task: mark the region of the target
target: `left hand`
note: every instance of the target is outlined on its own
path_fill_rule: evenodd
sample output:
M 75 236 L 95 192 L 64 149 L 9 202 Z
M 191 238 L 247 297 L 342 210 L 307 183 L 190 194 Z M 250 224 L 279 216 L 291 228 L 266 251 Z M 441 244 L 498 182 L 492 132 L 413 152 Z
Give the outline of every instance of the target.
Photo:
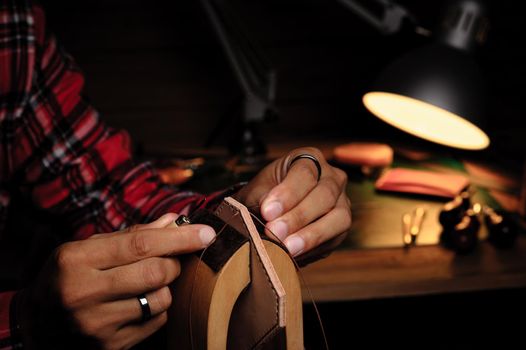
M 319 149 L 307 147 L 294 150 L 265 167 L 258 175 L 237 193 L 234 197 L 248 207 L 259 205 L 262 217 L 267 221 L 266 227 L 280 239 L 285 244 L 292 256 L 299 256 L 326 242 L 330 242 L 329 246 L 324 249 L 333 249 L 344 240 L 351 223 L 350 201 L 346 194 L 347 176 L 343 171 L 328 164 Z M 309 154 L 317 158 L 321 167 L 321 178 L 317 181 L 318 171 L 313 161 L 309 159 L 299 159 L 290 165 L 291 160 L 299 154 Z

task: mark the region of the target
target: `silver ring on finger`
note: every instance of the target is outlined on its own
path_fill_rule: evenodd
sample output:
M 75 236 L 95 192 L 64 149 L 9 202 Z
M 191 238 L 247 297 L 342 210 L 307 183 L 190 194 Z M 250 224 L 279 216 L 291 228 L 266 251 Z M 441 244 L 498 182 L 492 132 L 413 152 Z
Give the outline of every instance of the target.
M 141 322 L 146 322 L 152 318 L 152 315 L 148 300 L 147 299 L 145 294 L 140 294 L 142 295 L 137 296 L 141 309 L 142 316 L 141 317 Z
M 314 162 L 315 165 L 317 170 L 317 182 L 319 182 L 322 173 L 321 166 L 318 159 L 314 156 L 310 154 L 306 153 L 305 153 L 295 156 L 289 163 L 287 168 L 287 172 L 290 169 L 294 162 L 295 162 L 301 159 L 308 159 Z

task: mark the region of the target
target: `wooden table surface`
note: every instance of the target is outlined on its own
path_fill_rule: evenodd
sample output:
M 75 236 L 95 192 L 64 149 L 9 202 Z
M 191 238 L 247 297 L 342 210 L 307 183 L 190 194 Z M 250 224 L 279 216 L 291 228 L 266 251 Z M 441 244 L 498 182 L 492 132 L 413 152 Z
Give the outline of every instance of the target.
M 400 225 L 400 210 L 404 211 L 420 203 L 409 198 L 383 197 L 379 206 L 375 199 L 362 192 L 352 194 L 353 204 L 354 227 L 359 227 L 360 233 L 343 244 L 341 248 L 327 257 L 300 270 L 307 286 L 303 286 L 303 298 L 305 302 L 311 301 L 311 297 L 318 302 L 361 300 L 489 290 L 508 288 L 526 287 L 526 236 L 521 234 L 512 250 L 499 250 L 484 240 L 480 241 L 475 251 L 466 255 L 460 255 L 437 244 L 436 218 L 431 217 L 437 213 L 436 203 L 428 203 L 429 215 L 424 223 L 422 235 L 417 246 L 409 249 L 402 248 Z M 388 212 L 390 223 L 384 224 L 385 230 L 377 225 L 364 231 L 365 221 L 370 221 L 370 216 L 374 216 L 376 221 L 380 211 Z M 269 158 L 275 158 L 298 146 L 297 141 L 290 144 L 269 145 Z M 332 148 L 340 142 L 325 142 L 319 143 L 306 143 L 320 148 L 328 159 L 332 156 Z M 384 210 L 394 200 L 397 204 L 393 210 Z M 188 154 L 199 154 L 194 149 Z M 374 209 L 370 205 L 370 199 L 374 202 Z M 367 219 L 362 215 L 360 211 L 367 214 Z M 212 156 L 224 155 L 219 152 Z
M 303 300 L 308 303 L 313 298 L 317 302 L 362 300 L 384 298 L 415 296 L 446 293 L 469 292 L 510 288 L 526 287 L 526 235 L 520 235 L 514 247 L 508 250 L 499 250 L 483 239 L 488 235 L 483 225 L 479 236 L 481 240 L 474 252 L 464 255 L 458 254 L 438 244 L 437 213 L 436 202 L 430 202 L 425 205 L 429 210 L 418 246 L 408 249 L 402 248 L 400 222 L 390 217 L 400 218 L 399 207 L 405 206 L 403 210 L 420 203 L 409 198 L 385 197 L 381 199 L 381 206 L 388 206 L 390 201 L 400 201 L 388 214 L 380 214 L 378 208 L 372 209 L 362 201 L 362 192 L 358 197 L 356 192 L 349 194 L 353 200 L 354 226 L 364 226 L 364 222 L 359 222 L 363 215 L 359 211 L 368 212 L 367 216 L 376 215 L 385 215 L 389 221 L 381 235 L 377 223 L 375 229 L 358 230 L 362 232 L 367 231 L 365 235 L 360 232 L 359 239 L 350 237 L 349 244 L 334 252 L 328 257 L 300 270 L 308 287 L 303 286 Z M 329 159 L 334 144 L 316 144 Z M 275 147 L 272 151 L 278 155 L 283 147 Z M 484 202 L 479 193 L 475 195 L 474 200 Z M 393 242 L 400 237 L 400 246 L 394 247 Z M 358 248 L 359 244 L 369 246 L 365 249 Z M 381 248 L 369 248 L 373 246 L 386 246 Z M 350 192 L 355 191 L 350 184 Z M 372 199 L 365 196 L 366 201 Z
M 311 301 L 310 293 L 316 302 L 364 300 L 368 299 L 426 295 L 431 294 L 489 290 L 504 288 L 526 287 L 526 237 L 520 236 L 514 247 L 509 250 L 499 250 L 485 241 L 480 243 L 474 252 L 466 255 L 459 255 L 438 245 L 413 247 L 409 249 L 399 248 L 343 250 L 336 251 L 328 257 L 302 269 L 301 273 L 308 287 L 303 289 L 303 297 L 305 302 Z

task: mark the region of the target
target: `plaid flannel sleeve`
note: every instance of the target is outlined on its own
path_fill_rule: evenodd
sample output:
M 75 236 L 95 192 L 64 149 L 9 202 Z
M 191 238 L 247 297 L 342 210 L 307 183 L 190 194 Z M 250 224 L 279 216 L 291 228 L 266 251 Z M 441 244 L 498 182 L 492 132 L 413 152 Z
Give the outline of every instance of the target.
M 46 31 L 44 14 L 41 8 L 30 1 L 9 0 L 0 2 L 0 169 L 2 178 L 13 183 L 39 207 L 64 219 L 72 229 L 70 239 L 84 239 L 96 233 L 116 231 L 129 225 L 151 221 L 167 212 L 188 213 L 198 204 L 205 206 L 233 191 L 219 192 L 206 196 L 196 193 L 184 191 L 162 184 L 154 169 L 148 163 L 138 164 L 132 160 L 129 136 L 125 131 L 111 129 L 101 121 L 98 113 L 82 95 L 84 79 L 82 74 L 73 61 L 57 44 L 55 38 Z M 0 293 L 0 349 L 14 349 L 21 345 L 12 338 L 13 326 L 9 316 L 9 305 L 15 292 Z

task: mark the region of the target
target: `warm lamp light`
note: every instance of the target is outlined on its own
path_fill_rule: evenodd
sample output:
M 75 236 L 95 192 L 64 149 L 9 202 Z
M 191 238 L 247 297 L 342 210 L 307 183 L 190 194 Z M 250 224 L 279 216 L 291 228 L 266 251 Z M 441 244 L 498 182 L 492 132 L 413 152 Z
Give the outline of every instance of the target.
M 433 142 L 457 148 L 471 150 L 477 150 L 486 148 L 489 144 L 489 138 L 480 128 L 467 120 L 443 109 L 422 101 L 401 95 L 383 92 L 369 92 L 363 96 L 363 102 L 367 109 L 384 121 L 406 132 Z
M 485 38 L 487 22 L 483 15 L 484 9 L 478 2 L 465 0 L 456 2 L 448 10 L 437 35 L 437 42 L 411 52 L 393 63 L 380 75 L 372 91 L 364 95 L 363 102 L 367 109 L 376 116 L 391 125 L 411 134 L 433 142 L 452 147 L 470 150 L 479 150 L 488 147 L 490 140 L 481 127 L 484 123 L 485 84 L 476 64 L 469 52 Z

